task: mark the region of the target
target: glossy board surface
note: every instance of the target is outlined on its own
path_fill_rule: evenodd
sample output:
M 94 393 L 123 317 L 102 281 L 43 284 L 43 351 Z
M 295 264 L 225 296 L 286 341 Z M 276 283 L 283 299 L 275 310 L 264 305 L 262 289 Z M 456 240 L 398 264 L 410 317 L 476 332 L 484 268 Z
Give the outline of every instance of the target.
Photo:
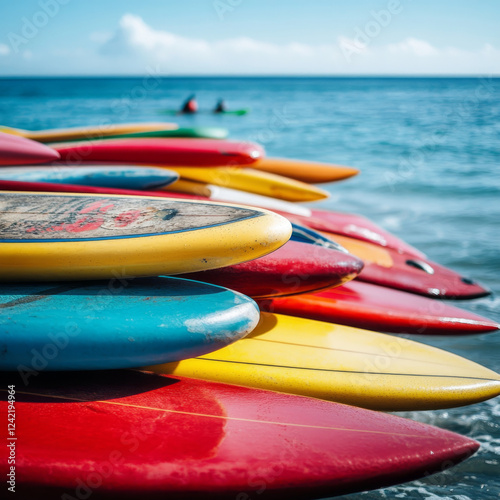
M 185 179 L 217 185 L 228 188 L 240 190 L 286 201 L 301 202 L 315 201 L 327 198 L 329 194 L 325 191 L 314 186 L 284 176 L 261 171 L 250 168 L 219 167 L 213 168 L 200 168 L 193 166 L 191 167 L 171 167 L 180 174 L 181 179 Z
M 43 182 L 116 188 L 144 190 L 155 189 L 171 183 L 177 180 L 179 176 L 176 172 L 167 169 L 129 166 L 97 165 L 78 167 L 55 166 L 42 166 L 34 167 L 18 166 L 14 168 L 6 167 L 0 168 L 0 179 L 7 180 L 30 182 Z
M 472 455 L 479 448 L 477 442 L 450 432 L 399 417 L 308 398 L 175 377 L 128 371 L 40 375 L 29 379 L 28 385 L 14 373 L 2 377 L 0 415 L 7 415 L 8 384 L 16 385 L 17 444 L 16 493 L 26 498 L 171 499 L 239 498 L 302 499 L 322 498 L 404 482 L 440 471 Z M 4 445 L 0 454 L 0 472 L 6 477 L 8 448 Z M 0 436 L 5 436 L 5 424 L 0 431 Z
M 96 282 L 77 282 L 25 284 L 0 284 L 0 370 L 86 370 L 140 367 L 145 364 L 172 361 L 208 353 L 241 338 L 253 329 L 259 320 L 259 311 L 255 303 L 247 297 L 221 287 L 178 278 L 158 277 L 159 278 L 119 279 Z
M 371 330 L 398 333 L 449 335 L 483 333 L 497 331 L 500 326 L 493 321 L 481 316 L 440 301 L 389 288 L 362 282 L 357 279 L 335 288 L 316 293 L 280 298 L 259 303 L 263 310 L 311 319 L 336 323 Z
M 61 156 L 61 161 L 67 164 L 86 162 L 101 162 L 130 163 L 150 165 L 186 166 L 195 165 L 199 166 L 240 165 L 251 164 L 264 155 L 263 149 L 254 143 L 209 139 L 167 138 L 137 138 L 135 139 L 109 139 L 101 141 L 78 143 L 62 143 L 54 146 Z
M 4 133 L 0 131 L 0 165 L 13 165 L 32 164 L 47 163 L 53 161 L 58 160 L 60 156 L 56 151 L 44 145 L 26 138 Z
M 312 290 L 319 290 L 333 286 L 337 286 L 352 279 L 359 274 L 363 266 L 362 261 L 351 255 L 328 248 L 310 245 L 295 241 L 289 241 L 279 249 L 263 257 L 244 263 L 209 271 L 189 274 L 184 277 L 227 287 L 253 297 L 270 297 L 300 294 Z
M 358 174 L 359 170 L 355 168 L 344 166 L 316 162 L 312 162 L 282 158 L 262 158 L 251 167 L 253 168 L 275 174 L 286 176 L 299 181 L 316 184 L 317 183 L 324 183 L 342 180 Z
M 166 373 L 309 396 L 382 411 L 426 410 L 461 406 L 500 396 L 500 375 L 482 366 L 448 352 L 405 339 L 351 327 L 270 313 L 261 313 L 261 321 L 253 332 L 236 343 L 207 355 L 183 361 L 152 367 L 157 372 Z

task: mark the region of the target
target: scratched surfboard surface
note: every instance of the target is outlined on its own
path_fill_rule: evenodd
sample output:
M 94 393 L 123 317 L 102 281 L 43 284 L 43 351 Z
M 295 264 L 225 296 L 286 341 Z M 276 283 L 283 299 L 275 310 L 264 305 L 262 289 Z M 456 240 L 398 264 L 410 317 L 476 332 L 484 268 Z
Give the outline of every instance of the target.
M 244 208 L 170 200 L 139 198 L 120 198 L 91 196 L 53 195 L 14 193 L 0 195 L 0 242 L 29 242 L 73 240 L 92 240 L 148 236 L 156 234 L 166 234 L 210 227 L 231 223 L 259 216 L 262 212 Z
M 255 327 L 259 320 L 259 308 L 250 298 L 222 287 L 183 279 L 168 277 L 116 279 L 107 281 L 32 283 L 18 283 L 0 284 L 0 370 L 17 370 L 22 365 L 29 370 L 83 370 L 139 367 L 145 363 L 161 363 L 209 353 L 243 337 Z
M 260 257 L 277 249 L 290 238 L 291 224 L 279 215 L 255 208 L 163 198 L 96 195 L 80 195 L 19 192 L 6 192 L 0 195 L 0 281 L 60 281 L 106 279 L 124 275 L 131 277 L 168 275 L 199 271 L 233 265 Z

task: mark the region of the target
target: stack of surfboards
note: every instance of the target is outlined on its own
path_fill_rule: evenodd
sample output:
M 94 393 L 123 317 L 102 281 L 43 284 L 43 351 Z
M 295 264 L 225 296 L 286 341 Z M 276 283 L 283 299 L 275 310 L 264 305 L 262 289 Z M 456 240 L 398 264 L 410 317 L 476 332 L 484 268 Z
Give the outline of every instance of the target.
M 432 297 L 473 297 L 489 291 L 430 261 L 423 254 L 360 216 L 309 209 L 294 202 L 320 200 L 328 194 L 310 183 L 330 182 L 356 175 L 356 168 L 268 158 L 257 144 L 227 141 L 221 129 L 181 129 L 170 123 L 114 125 L 33 132 L 4 128 L 0 135 L 0 363 L 4 413 L 9 406 L 9 386 L 15 386 L 18 441 L 17 491 L 33 497 L 70 495 L 97 498 L 199 498 L 262 494 L 268 498 L 317 498 L 382 487 L 441 471 L 443 463 L 459 463 L 477 450 L 479 443 L 456 434 L 375 411 L 438 409 L 475 403 L 500 395 L 500 375 L 464 358 L 412 341 L 354 327 L 398 333 L 481 333 L 499 328 L 494 322 L 450 306 L 433 307 Z M 7 459 L 0 470 L 8 475 Z

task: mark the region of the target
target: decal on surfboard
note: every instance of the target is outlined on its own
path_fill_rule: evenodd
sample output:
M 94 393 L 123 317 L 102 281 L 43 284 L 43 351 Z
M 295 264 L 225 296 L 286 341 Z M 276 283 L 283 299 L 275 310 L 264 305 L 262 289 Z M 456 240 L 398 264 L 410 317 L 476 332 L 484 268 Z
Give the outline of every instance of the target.
M 21 193 L 11 193 L 0 196 L 0 241 L 11 242 L 78 240 L 120 238 L 146 236 L 179 232 L 211 227 L 251 218 L 261 215 L 259 211 L 243 208 L 172 200 L 86 196 L 70 196 L 32 195 Z

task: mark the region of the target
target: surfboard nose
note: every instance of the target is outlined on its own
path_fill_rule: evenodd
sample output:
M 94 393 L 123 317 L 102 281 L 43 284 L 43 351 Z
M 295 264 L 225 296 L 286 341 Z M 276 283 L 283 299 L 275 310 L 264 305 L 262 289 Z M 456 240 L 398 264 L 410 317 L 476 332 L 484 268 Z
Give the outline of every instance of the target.
M 46 163 L 60 159 L 59 153 L 53 149 L 37 142 L 20 136 L 2 132 L 0 130 L 0 165 L 14 165 Z
M 273 252 L 263 257 L 244 263 L 217 269 L 184 275 L 185 277 L 216 284 L 230 288 L 255 298 L 276 297 L 293 295 L 320 290 L 341 284 L 354 278 L 361 270 L 364 262 L 349 254 L 331 249 L 292 240 Z
M 382 411 L 430 410 L 457 407 L 480 402 L 500 395 L 500 375 L 481 365 L 446 351 L 406 339 L 345 326 L 270 313 L 261 312 L 260 323 L 247 337 L 208 356 L 182 361 L 174 366 L 168 364 L 152 367 L 153 371 L 273 390 L 317 398 Z
M 426 259 L 417 259 L 404 253 L 399 253 L 391 249 L 384 249 L 392 261 L 386 265 L 382 262 L 367 262 L 362 272 L 359 279 L 366 282 L 410 292 L 435 298 L 468 299 L 483 297 L 488 295 L 492 292 L 480 284 L 464 277 L 455 271 L 446 267 Z

